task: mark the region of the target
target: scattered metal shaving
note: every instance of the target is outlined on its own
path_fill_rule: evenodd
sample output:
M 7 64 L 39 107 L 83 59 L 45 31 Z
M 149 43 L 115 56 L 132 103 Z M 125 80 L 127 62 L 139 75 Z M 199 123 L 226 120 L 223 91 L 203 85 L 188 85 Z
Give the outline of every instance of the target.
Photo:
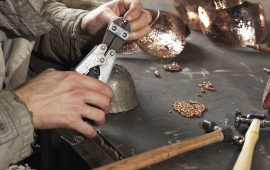
M 267 73 L 269 76 L 270 74 L 270 69 L 266 68 L 263 68 L 263 71 Z
M 182 68 L 178 63 L 174 62 L 171 64 L 164 65 L 164 69 L 165 71 L 174 72 L 178 72 L 182 71 Z
M 155 77 L 160 78 L 161 77 L 159 71 L 157 69 L 154 73 L 155 75 Z
M 202 97 L 203 96 L 201 95 L 206 93 L 206 90 L 211 92 L 216 91 L 216 90 L 213 84 L 211 83 L 213 82 L 207 81 L 209 82 L 204 82 L 199 84 L 198 87 L 199 85 L 199 92 L 197 94 L 198 97 Z

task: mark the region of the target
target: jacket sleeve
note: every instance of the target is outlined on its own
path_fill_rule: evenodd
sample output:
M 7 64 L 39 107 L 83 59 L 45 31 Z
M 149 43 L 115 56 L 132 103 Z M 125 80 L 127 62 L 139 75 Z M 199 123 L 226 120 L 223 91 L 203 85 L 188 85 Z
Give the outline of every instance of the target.
M 34 131 L 30 115 L 26 107 L 11 91 L 1 90 L 0 93 L 0 158 L 1 162 L 0 165 L 0 169 L 6 169 L 10 163 L 13 163 L 23 159 L 31 154 L 32 150 L 31 145 L 34 139 L 33 135 Z
M 52 24 L 54 28 L 48 33 L 41 37 L 37 42 L 35 46 L 35 51 L 44 56 L 55 61 L 60 64 L 67 64 L 71 65 L 75 62 L 79 62 L 82 56 L 81 55 L 80 47 L 84 45 L 91 37 L 83 33 L 80 29 L 81 19 L 90 11 L 79 9 L 65 7 L 67 6 L 61 3 L 51 0 L 44 2 L 42 10 L 42 15 L 46 20 Z

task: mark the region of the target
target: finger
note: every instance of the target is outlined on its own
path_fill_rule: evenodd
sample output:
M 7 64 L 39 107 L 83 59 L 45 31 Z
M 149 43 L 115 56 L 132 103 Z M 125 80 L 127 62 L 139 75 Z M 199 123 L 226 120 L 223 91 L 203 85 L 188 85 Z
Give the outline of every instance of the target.
M 101 20 L 105 21 L 104 25 L 105 24 L 106 24 L 110 22 L 119 17 L 120 14 L 116 14 L 115 12 L 108 8 L 107 8 L 103 11 L 103 15 Z
M 72 129 L 73 129 L 80 133 L 89 138 L 92 138 L 96 136 L 97 135 L 97 131 L 95 130 L 93 126 L 90 125 L 86 122 L 81 119 L 74 123 Z
M 136 20 L 132 22 L 131 23 L 131 29 L 132 31 L 136 31 L 141 29 L 147 26 L 148 24 L 149 26 L 152 20 L 152 15 L 150 14 L 151 13 L 145 10 L 143 10 L 142 13 L 142 15 Z
M 85 93 L 84 99 L 86 104 L 88 104 L 102 110 L 102 111 L 107 112 L 109 108 L 111 102 L 111 98 L 109 98 L 106 96 L 98 92 L 92 91 L 87 92 L 89 93 Z
M 95 125 L 100 125 L 104 123 L 105 121 L 105 112 L 101 110 L 91 106 L 88 105 L 87 104 L 83 110 L 85 111 L 82 112 L 82 116 L 88 119 L 92 120 L 97 124 Z
M 137 40 L 145 36 L 152 31 L 152 29 L 149 25 L 141 29 L 134 32 L 131 32 L 129 35 L 129 39 L 130 41 L 135 40 Z
M 126 1 L 125 4 L 126 9 L 128 9 L 124 16 L 124 18 L 128 20 L 129 21 L 133 21 L 139 18 L 141 15 L 143 8 L 143 7 L 140 1 L 138 0 L 134 0 L 130 2 L 128 1 Z

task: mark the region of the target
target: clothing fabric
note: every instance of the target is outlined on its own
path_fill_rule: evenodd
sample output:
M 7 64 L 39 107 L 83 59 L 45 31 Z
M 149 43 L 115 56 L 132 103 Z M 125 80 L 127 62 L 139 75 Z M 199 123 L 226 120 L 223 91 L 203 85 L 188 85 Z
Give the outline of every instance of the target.
M 10 164 L 18 161 L 30 155 L 32 151 L 31 146 L 34 131 L 29 110 L 19 98 L 14 94 L 13 90 L 17 88 L 26 81 L 28 67 L 31 54 L 35 44 L 35 49 L 39 51 L 42 55 L 46 56 L 60 63 L 71 63 L 81 59 L 80 46 L 88 36 L 82 34 L 80 30 L 80 25 L 81 19 L 89 12 L 85 10 L 68 8 L 62 3 L 52 0 L 0 0 L 0 161 L 0 170 L 6 169 Z

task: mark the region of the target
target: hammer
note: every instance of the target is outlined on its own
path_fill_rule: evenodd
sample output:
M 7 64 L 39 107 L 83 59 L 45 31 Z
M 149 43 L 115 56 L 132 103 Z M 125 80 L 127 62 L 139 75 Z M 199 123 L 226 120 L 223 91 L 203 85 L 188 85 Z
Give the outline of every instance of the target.
M 235 114 L 235 124 L 237 127 L 243 124 L 249 125 L 248 131 L 246 133 L 245 138 L 245 142 L 236 162 L 234 166 L 233 170 L 250 170 L 251 166 L 254 149 L 256 144 L 259 137 L 259 131 L 260 127 L 264 128 L 265 127 L 270 127 L 270 121 L 266 119 L 266 116 L 262 114 L 250 114 L 246 116 L 242 115 L 243 114 L 239 111 L 238 110 Z
M 213 122 L 206 120 L 203 123 L 203 127 L 208 133 L 197 137 L 173 144 L 165 146 L 151 150 L 145 152 L 113 163 L 96 168 L 93 170 L 117 170 L 121 169 L 130 170 L 135 170 L 140 169 L 156 164 L 174 157 L 183 153 L 197 149 L 215 143 L 222 141 L 234 141 L 235 143 L 242 144 L 244 143 L 244 138 L 235 128 L 230 126 L 225 128 L 222 128 L 218 126 Z

